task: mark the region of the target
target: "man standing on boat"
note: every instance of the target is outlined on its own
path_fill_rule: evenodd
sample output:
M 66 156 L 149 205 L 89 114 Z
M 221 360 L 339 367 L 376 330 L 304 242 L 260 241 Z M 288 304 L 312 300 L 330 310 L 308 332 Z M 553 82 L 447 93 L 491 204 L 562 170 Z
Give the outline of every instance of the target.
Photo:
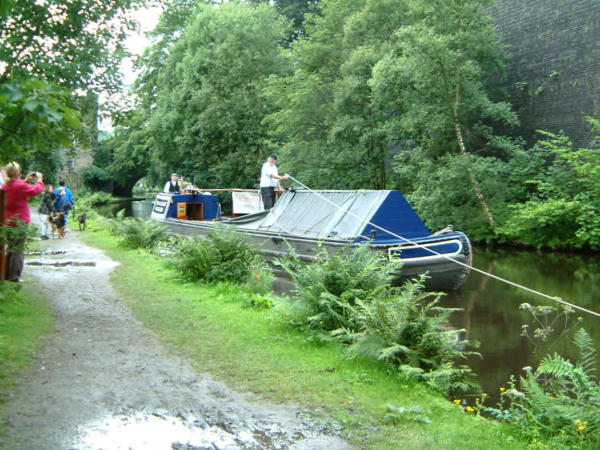
M 279 180 L 285 180 L 289 179 L 288 173 L 283 176 L 278 176 L 278 170 L 275 164 L 277 160 L 276 155 L 270 154 L 266 162 L 262 165 L 260 183 L 260 188 L 264 209 L 268 210 L 272 208 L 275 202 L 275 187 L 281 189 Z
M 164 192 L 166 193 L 170 193 L 174 194 L 177 193 L 181 193 L 181 183 L 176 173 L 172 173 L 171 176 L 171 180 L 166 183 L 164 188 Z

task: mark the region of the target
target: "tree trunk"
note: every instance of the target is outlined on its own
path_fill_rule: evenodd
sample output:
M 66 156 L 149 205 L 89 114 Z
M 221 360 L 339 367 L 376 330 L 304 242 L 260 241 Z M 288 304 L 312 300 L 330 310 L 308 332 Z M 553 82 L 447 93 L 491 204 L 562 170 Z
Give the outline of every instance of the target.
M 459 70 L 457 67 L 456 74 L 455 93 L 456 95 L 453 110 L 453 117 L 458 144 L 462 155 L 466 158 L 468 154 L 467 153 L 462 135 L 462 130 L 459 121 L 458 109 L 460 100 L 459 79 Z M 471 166 L 467 165 L 471 183 L 473 187 L 478 201 L 491 227 L 496 229 L 496 224 L 482 192 L 478 182 L 474 175 Z

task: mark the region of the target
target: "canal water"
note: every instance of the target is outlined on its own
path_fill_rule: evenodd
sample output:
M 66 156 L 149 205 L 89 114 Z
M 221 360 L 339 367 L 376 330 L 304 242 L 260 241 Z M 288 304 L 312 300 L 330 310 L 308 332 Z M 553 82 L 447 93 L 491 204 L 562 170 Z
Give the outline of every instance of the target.
M 462 308 L 451 317 L 453 327 L 465 329 L 465 338 L 479 342 L 482 358 L 470 358 L 467 363 L 478 376 L 478 381 L 490 399 L 488 404 L 493 404 L 498 400 L 500 387 L 506 386 L 511 374 L 518 376 L 523 374 L 523 367 L 528 366 L 536 367 L 542 357 L 550 352 L 573 358 L 578 356 L 571 344 L 573 331 L 560 338 L 562 332 L 581 319 L 579 326 L 583 326 L 593 338 L 598 350 L 600 346 L 600 318 L 580 311 L 574 312 L 566 324 L 563 316 L 552 325 L 553 330 L 546 343 L 533 342 L 522 334 L 522 325 L 529 325 L 531 335 L 539 326 L 529 311 L 519 308 L 525 302 L 537 307 L 544 305 L 559 307 L 557 303 L 472 271 L 460 293 L 445 294 L 441 302 L 443 306 Z M 476 268 L 535 290 L 600 313 L 600 254 L 589 254 L 490 248 L 475 246 L 473 263 Z M 115 214 L 120 209 L 126 209 L 126 215 L 145 219 L 149 218 L 152 204 L 149 200 L 110 205 L 110 209 L 102 212 Z M 557 316 L 555 312 L 546 316 L 549 322 Z

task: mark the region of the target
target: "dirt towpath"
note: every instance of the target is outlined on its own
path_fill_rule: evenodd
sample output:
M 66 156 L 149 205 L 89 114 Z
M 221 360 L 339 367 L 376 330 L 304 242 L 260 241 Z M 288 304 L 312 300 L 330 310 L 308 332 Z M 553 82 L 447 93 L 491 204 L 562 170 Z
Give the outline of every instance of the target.
M 77 239 L 77 232 L 69 231 L 65 240 L 40 241 L 43 254 L 28 256 L 23 279 L 39 286 L 40 291 L 50 298 L 56 314 L 55 329 L 47 336 L 41 353 L 25 371 L 19 385 L 10 394 L 1 417 L 7 432 L 0 440 L 0 448 L 17 449 L 259 449 L 265 448 L 328 449 L 350 448 L 332 430 L 297 408 L 252 402 L 243 394 L 235 392 L 209 375 L 195 372 L 188 363 L 163 349 L 153 334 L 134 319 L 110 284 L 108 275 L 117 264 L 99 250 L 86 246 Z

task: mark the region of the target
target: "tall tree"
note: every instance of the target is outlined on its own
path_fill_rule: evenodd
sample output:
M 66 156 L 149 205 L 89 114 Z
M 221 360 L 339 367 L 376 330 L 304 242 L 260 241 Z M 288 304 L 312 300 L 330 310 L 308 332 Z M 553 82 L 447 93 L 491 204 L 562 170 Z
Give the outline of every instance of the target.
M 320 2 L 320 0 L 248 0 L 249 3 L 259 4 L 262 3 L 273 3 L 280 14 L 292 21 L 290 41 L 295 40 L 306 32 L 303 24 L 306 14 L 310 12 L 314 13 L 318 11 L 316 7 Z
M 197 175 L 197 184 L 246 187 L 257 185 L 259 161 L 264 157 L 266 136 L 261 121 L 273 107 L 260 95 L 267 76 L 283 71 L 284 63 L 280 56 L 279 46 L 287 36 L 287 24 L 270 5 L 254 6 L 235 2 L 215 6 L 202 6 L 170 50 L 168 58 L 159 76 L 156 107 L 149 127 L 156 143 L 153 161 L 158 171 L 164 175 L 174 170 Z
M 280 140 L 294 172 L 307 183 L 315 187 L 358 188 L 384 189 L 388 183 L 387 177 L 390 143 L 386 130 L 379 125 L 386 120 L 387 110 L 380 111 L 372 101 L 372 89 L 369 83 L 374 65 L 387 53 L 389 35 L 403 23 L 402 2 L 397 0 L 322 0 L 319 15 L 309 15 L 306 23 L 307 35 L 293 45 L 289 55 L 295 70 L 290 75 L 273 78 L 268 93 L 277 103 L 279 110 L 267 118 L 274 136 Z
M 469 151 L 486 156 L 500 156 L 510 144 L 494 131 L 494 125 L 515 125 L 517 120 L 508 103 L 493 100 L 488 84 L 491 75 L 499 73 L 503 67 L 503 49 L 496 36 L 494 25 L 484 8 L 489 2 L 485 0 L 412 0 L 407 3 L 407 24 L 394 33 L 392 41 L 393 48 L 374 68 L 372 82 L 376 102 L 381 109 L 391 111 L 386 126 L 405 141 L 412 140 L 428 149 L 432 157 L 456 149 L 467 159 Z M 475 195 L 491 227 L 496 225 L 472 166 L 466 165 Z

